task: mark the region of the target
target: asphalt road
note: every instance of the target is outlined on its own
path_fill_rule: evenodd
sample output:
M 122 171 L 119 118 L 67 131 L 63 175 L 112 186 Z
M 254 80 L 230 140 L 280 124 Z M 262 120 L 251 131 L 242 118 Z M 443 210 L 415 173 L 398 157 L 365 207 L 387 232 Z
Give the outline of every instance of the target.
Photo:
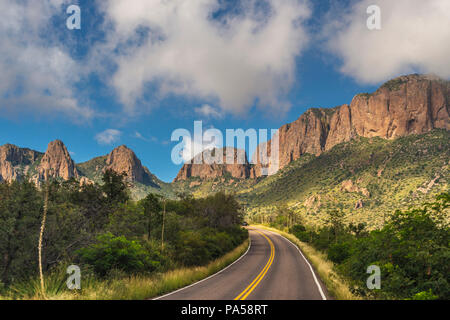
M 296 246 L 280 235 L 266 230 L 249 228 L 251 243 L 248 251 L 236 262 L 220 272 L 204 280 L 164 296 L 157 298 L 164 300 L 324 300 L 328 298 L 325 288 L 309 263 Z

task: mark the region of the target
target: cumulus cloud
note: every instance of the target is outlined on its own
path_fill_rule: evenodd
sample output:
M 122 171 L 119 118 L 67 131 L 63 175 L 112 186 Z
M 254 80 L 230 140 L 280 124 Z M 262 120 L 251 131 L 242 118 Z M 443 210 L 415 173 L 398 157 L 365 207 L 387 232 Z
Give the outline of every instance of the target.
M 241 0 L 238 10 L 221 10 L 224 2 L 217 0 L 184 0 L 174 1 L 152 0 L 111 0 L 102 2 L 101 6 L 113 31 L 108 36 L 108 42 L 104 47 L 107 51 L 116 53 L 112 58 L 118 68 L 111 81 L 127 111 L 134 112 L 148 87 L 157 88 L 156 94 L 160 99 L 171 94 L 198 98 L 218 104 L 225 112 L 240 113 L 245 112 L 256 102 L 259 106 L 285 111 L 289 106 L 283 98 L 295 79 L 296 60 L 308 42 L 308 36 L 303 23 L 311 15 L 307 0 Z
M 79 66 L 63 48 L 48 33 L 44 32 L 49 26 L 52 17 L 57 14 L 61 14 L 63 5 L 68 2 L 64 0 L 18 1 L 0 0 L 0 37 L 1 41 L 0 52 L 0 109 L 3 114 L 29 112 L 37 114 L 47 114 L 62 113 L 70 116 L 75 119 L 84 120 L 91 118 L 94 114 L 91 109 L 80 104 L 74 92 L 75 83 L 79 80 Z
M 401 74 L 416 72 L 423 73 L 433 73 L 445 78 L 450 78 L 450 1 L 446 0 L 363 0 L 357 2 L 348 10 L 333 12 L 335 19 L 331 19 L 324 30 L 324 34 L 329 48 L 342 59 L 341 72 L 354 78 L 363 83 L 377 83 Z M 367 27 L 366 21 L 369 16 L 366 11 L 370 5 L 378 5 L 381 9 L 381 30 L 370 31 Z
M 94 137 L 98 144 L 105 145 L 110 145 L 118 141 L 119 141 L 120 138 L 122 134 L 122 132 L 118 130 L 114 129 L 108 129 L 98 134 Z
M 195 108 L 195 112 L 200 115 L 207 118 L 215 118 L 217 119 L 222 118 L 223 114 L 218 111 L 218 110 L 207 104 L 203 105 L 201 107 Z
M 95 2 L 95 17 L 100 13 L 104 15 L 104 24 L 90 34 L 82 36 L 84 41 L 83 47 L 88 52 L 82 57 L 74 57 L 73 40 L 62 41 L 63 29 L 56 29 L 55 21 L 64 21 L 70 0 L 12 1 L 0 0 L 0 37 L 2 41 L 0 48 L 0 110 L 2 114 L 27 112 L 42 115 L 56 115 L 62 113 L 82 122 L 102 114 L 87 106 L 89 97 L 80 93 L 79 83 L 95 73 L 106 85 L 113 88 L 128 115 L 139 113 L 143 107 L 173 95 L 198 101 L 202 100 L 206 104 L 193 111 L 208 117 L 218 118 L 229 112 L 238 114 L 245 112 L 254 105 L 282 112 L 290 108 L 285 96 L 295 80 L 296 60 L 308 43 L 309 38 L 304 23 L 310 16 L 309 0 L 238 0 L 231 8 L 222 0 L 179 0 L 175 1 L 157 0 L 108 0 Z M 63 22 L 58 28 L 66 28 Z

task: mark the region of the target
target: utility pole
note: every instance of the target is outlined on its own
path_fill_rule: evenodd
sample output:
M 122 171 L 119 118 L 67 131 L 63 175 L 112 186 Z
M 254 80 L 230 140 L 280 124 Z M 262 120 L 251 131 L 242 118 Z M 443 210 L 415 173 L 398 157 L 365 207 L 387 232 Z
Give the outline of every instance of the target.
M 164 236 L 165 220 L 166 204 L 166 200 L 164 197 L 163 204 L 163 215 L 162 226 L 161 243 L 161 252 L 163 251 L 164 243 Z

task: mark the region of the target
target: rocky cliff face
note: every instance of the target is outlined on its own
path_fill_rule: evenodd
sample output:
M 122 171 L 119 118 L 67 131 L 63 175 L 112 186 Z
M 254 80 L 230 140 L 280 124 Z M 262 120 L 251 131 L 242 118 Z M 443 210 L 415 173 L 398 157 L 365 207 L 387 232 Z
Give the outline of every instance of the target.
M 42 157 L 42 153 L 28 149 L 18 147 L 10 144 L 5 144 L 7 145 L 0 146 L 0 181 L 11 181 L 19 179 L 23 176 L 27 175 L 31 166 Z
M 78 179 L 79 175 L 76 166 L 63 142 L 59 140 L 54 141 L 49 143 L 47 150 L 44 155 L 38 167 L 39 180 L 46 180 L 49 178 L 59 178 L 67 180 L 73 177 Z
M 281 169 L 304 154 L 308 153 L 318 155 L 340 143 L 348 141 L 357 136 L 368 137 L 379 137 L 387 139 L 391 139 L 413 134 L 424 133 L 436 128 L 440 128 L 450 130 L 449 106 L 450 98 L 450 82 L 442 80 L 432 76 L 410 75 L 397 78 L 386 83 L 372 94 L 362 94 L 355 96 L 350 105 L 345 105 L 332 109 L 310 109 L 297 120 L 292 123 L 282 126 L 279 130 L 279 162 Z M 256 176 L 260 175 L 260 165 L 255 165 Z
M 174 181 L 174 182 L 186 180 L 191 177 L 198 177 L 202 179 L 210 179 L 230 175 L 234 178 L 241 179 L 254 178 L 255 176 L 253 168 L 249 164 L 245 151 L 232 148 L 219 148 L 221 149 L 207 150 L 199 154 L 188 164 L 184 164 Z M 227 151 L 229 152 L 228 161 L 227 160 Z
M 152 176 L 149 170 L 145 167 L 142 164 L 133 151 L 127 147 L 123 145 L 116 148 L 106 157 L 106 165 L 103 170 L 111 169 L 118 173 L 125 173 L 127 178 L 129 182 L 139 182 L 145 184 L 152 183 Z
M 20 179 L 28 176 L 37 183 L 50 178 L 56 178 L 66 180 L 71 178 L 75 178 L 79 180 L 81 184 L 86 184 L 93 183 L 95 176 L 101 177 L 106 169 L 111 169 L 118 173 L 125 173 L 129 182 L 138 182 L 149 185 L 154 185 L 156 179 L 145 166 L 144 167 L 133 151 L 125 146 L 121 146 L 115 149 L 109 154 L 103 157 L 96 158 L 86 163 L 95 162 L 95 167 L 91 173 L 89 170 L 84 170 L 86 166 L 80 165 L 81 172 L 76 166 L 63 142 L 58 140 L 49 143 L 45 154 L 28 149 L 23 149 L 13 145 L 8 144 L 0 147 L 0 181 L 10 181 Z

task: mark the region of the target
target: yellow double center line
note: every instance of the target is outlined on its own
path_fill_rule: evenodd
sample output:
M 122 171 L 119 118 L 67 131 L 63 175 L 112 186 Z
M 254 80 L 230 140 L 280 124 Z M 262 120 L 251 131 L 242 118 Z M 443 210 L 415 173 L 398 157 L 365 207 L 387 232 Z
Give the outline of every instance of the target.
M 272 241 L 263 233 L 259 231 L 255 230 L 257 232 L 261 234 L 267 240 L 269 244 L 271 249 L 271 253 L 268 261 L 263 269 L 247 288 L 234 299 L 235 300 L 245 300 L 250 294 L 258 285 L 264 277 L 272 264 L 274 259 L 275 253 L 275 248 Z

